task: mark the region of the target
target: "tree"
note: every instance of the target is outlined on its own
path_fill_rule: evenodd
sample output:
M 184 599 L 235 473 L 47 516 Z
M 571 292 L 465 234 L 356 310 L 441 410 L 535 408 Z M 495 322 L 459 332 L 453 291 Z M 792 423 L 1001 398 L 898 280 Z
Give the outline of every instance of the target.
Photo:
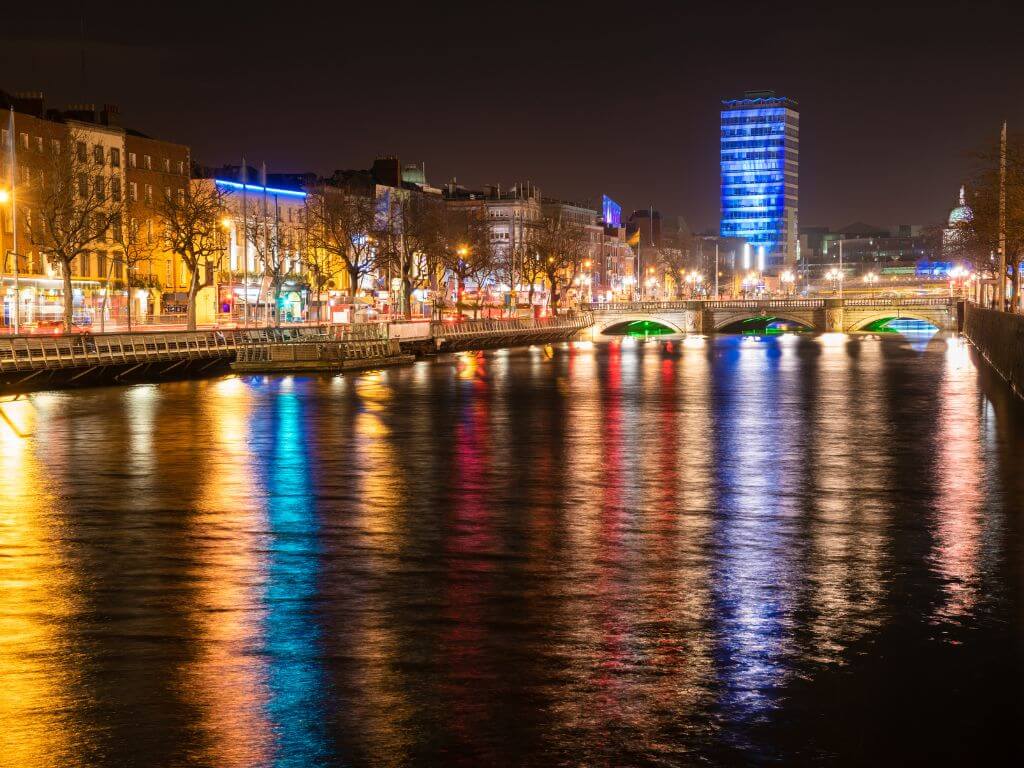
M 488 279 L 493 277 L 498 266 L 489 223 L 482 209 L 449 211 L 445 219 L 445 248 L 441 256 L 445 271 L 457 281 L 460 303 L 467 283 L 473 283 L 477 289 L 474 305 L 474 317 L 478 313 L 483 301 L 485 287 Z
M 121 248 L 121 259 L 126 271 L 126 283 L 128 290 L 127 313 L 127 322 L 129 333 L 132 325 L 131 304 L 131 292 L 134 287 L 142 287 L 143 283 L 138 276 L 138 267 L 150 261 L 154 252 L 156 243 L 152 230 L 152 218 L 138 218 L 145 215 L 146 210 L 126 198 L 111 227 L 113 240 Z M 111 269 L 115 266 L 111 260 Z M 108 286 L 111 281 L 108 275 Z M 147 282 L 144 287 L 150 287 Z
M 167 250 L 177 254 L 185 265 L 189 275 L 187 310 L 187 330 L 196 330 L 196 297 L 200 288 L 212 285 L 223 256 L 219 220 L 226 211 L 226 194 L 217 184 L 201 182 L 186 185 L 176 194 L 165 195 L 155 209 Z
M 391 196 L 385 214 L 385 226 L 379 229 L 382 259 L 398 276 L 401 283 L 402 299 L 402 311 L 406 317 L 410 317 L 413 293 L 418 289 L 428 286 L 444 251 L 441 241 L 443 230 L 443 201 L 438 198 L 431 198 L 423 194 L 402 190 L 399 194 Z
M 670 275 L 677 297 L 681 297 L 682 291 L 683 274 L 686 266 L 686 253 L 681 249 L 669 247 L 662 247 L 654 249 L 657 262 L 661 267 L 666 277 Z
M 274 307 L 274 325 L 280 325 L 279 299 L 283 285 L 288 278 L 295 250 L 294 246 L 297 232 L 294 227 L 282 221 L 278 211 L 262 210 L 260 206 L 254 205 L 247 213 L 246 229 L 258 260 L 262 267 L 264 280 L 270 288 L 269 304 Z M 270 325 L 270 315 L 268 311 L 266 321 Z
M 317 321 L 331 320 L 323 313 L 323 294 L 330 289 L 335 287 L 335 276 L 343 269 L 343 260 L 335 253 L 320 247 L 313 247 L 314 238 L 310 237 L 307 218 L 303 216 L 304 224 L 302 231 L 303 245 L 301 252 L 303 265 L 310 281 L 310 286 L 315 297 L 316 317 Z
M 559 303 L 580 272 L 588 252 L 589 240 L 586 230 L 582 227 L 557 217 L 548 217 L 536 232 L 536 243 L 542 268 L 551 288 L 550 306 L 553 314 L 557 316 Z
M 86 256 L 94 246 L 104 241 L 116 211 L 108 195 L 109 178 L 103 174 L 95 175 L 96 169 L 85 152 L 86 135 L 72 128 L 63 141 L 52 141 L 47 148 L 43 169 L 31 177 L 28 194 L 21 202 L 25 209 L 24 217 L 30 243 L 47 257 L 52 266 L 60 270 L 64 288 L 64 330 L 71 331 L 73 319 L 73 294 L 71 276 L 73 264 L 81 256 Z
M 325 257 L 338 259 L 349 278 L 349 288 L 354 298 L 364 277 L 374 272 L 378 264 L 378 207 L 375 199 L 372 195 L 359 194 L 346 189 L 325 185 L 307 195 L 305 215 L 307 248 L 322 250 Z
M 975 154 L 976 165 L 969 188 L 970 192 L 967 198 L 972 215 L 955 223 L 952 240 L 961 258 L 972 263 L 976 271 L 984 272 L 989 264 L 998 264 L 999 235 L 999 146 L 996 144 Z M 1011 306 L 1017 308 L 1020 291 L 1021 262 L 1024 257 L 1024 135 L 1008 135 L 1006 159 L 1006 250 L 1007 274 L 1012 282 Z M 995 261 L 990 257 L 996 253 Z

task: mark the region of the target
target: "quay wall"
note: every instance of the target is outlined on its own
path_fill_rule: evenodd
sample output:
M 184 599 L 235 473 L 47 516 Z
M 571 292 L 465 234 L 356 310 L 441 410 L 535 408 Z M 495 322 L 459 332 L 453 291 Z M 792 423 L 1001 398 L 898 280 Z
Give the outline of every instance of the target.
M 1007 383 L 1018 396 L 1024 397 L 1024 316 L 985 308 L 972 304 L 966 304 L 965 311 L 963 333 L 978 350 L 982 356 Z

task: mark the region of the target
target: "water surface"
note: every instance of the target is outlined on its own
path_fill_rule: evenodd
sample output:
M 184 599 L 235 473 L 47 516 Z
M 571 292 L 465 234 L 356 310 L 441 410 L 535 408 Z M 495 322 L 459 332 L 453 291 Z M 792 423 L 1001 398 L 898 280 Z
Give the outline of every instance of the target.
M 251 377 L 40 394 L 4 407 L 26 437 L 0 428 L 0 764 L 25 766 L 116 765 L 523 765 L 906 764 L 912 762 L 1020 762 L 1024 688 L 1021 545 L 1024 412 L 960 339 L 942 336 L 773 336 L 567 345 L 459 355 L 378 373 L 343 377 Z

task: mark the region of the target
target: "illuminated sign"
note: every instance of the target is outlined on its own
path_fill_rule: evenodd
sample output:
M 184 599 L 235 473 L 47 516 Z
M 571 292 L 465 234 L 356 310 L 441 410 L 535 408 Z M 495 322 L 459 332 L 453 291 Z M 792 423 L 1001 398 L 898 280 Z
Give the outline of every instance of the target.
M 237 182 L 219 179 L 215 180 L 216 185 L 239 191 L 245 190 L 246 192 L 265 193 L 270 195 L 287 196 L 291 196 L 304 198 L 308 195 L 304 192 L 295 190 L 288 190 L 251 184 L 242 184 Z

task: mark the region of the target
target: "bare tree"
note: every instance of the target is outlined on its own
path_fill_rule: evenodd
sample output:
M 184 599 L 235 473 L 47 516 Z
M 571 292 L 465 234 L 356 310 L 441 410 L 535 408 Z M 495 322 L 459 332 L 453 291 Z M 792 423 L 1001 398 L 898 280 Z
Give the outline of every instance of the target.
M 975 154 L 976 168 L 969 189 L 967 200 L 971 210 L 971 216 L 954 224 L 954 246 L 965 261 L 970 261 L 978 272 L 984 272 L 989 268 L 999 270 L 991 256 L 999 251 L 999 148 L 995 146 Z M 1021 262 L 1024 257 L 1024 136 L 1018 134 L 1008 136 L 1006 163 L 1006 249 L 1007 275 L 1012 281 L 1011 307 L 1017 307 L 1021 280 Z
M 213 183 L 191 183 L 187 184 L 176 194 L 165 195 L 156 208 L 157 216 L 166 248 L 179 256 L 189 272 L 187 315 L 187 328 L 193 331 L 196 327 L 196 297 L 200 288 L 211 285 L 223 257 L 223 249 L 220 242 L 219 220 L 226 210 L 226 193 Z
M 495 275 L 498 264 L 489 224 L 483 210 L 450 211 L 445 220 L 445 248 L 441 257 L 446 271 L 457 283 L 460 302 L 467 283 L 473 283 L 476 289 L 476 299 L 474 303 L 474 317 L 478 314 L 483 301 L 487 281 Z
M 581 270 L 588 252 L 589 239 L 584 228 L 557 217 L 550 217 L 543 222 L 543 226 L 537 230 L 536 241 L 541 266 L 551 288 L 550 304 L 553 314 L 557 316 L 559 304 Z
M 307 246 L 312 249 L 318 249 L 329 257 L 338 259 L 348 276 L 351 293 L 354 297 L 363 278 L 374 272 L 378 264 L 379 245 L 376 236 L 379 232 L 378 209 L 376 201 L 372 196 L 362 195 L 340 188 L 324 186 L 307 195 L 305 213 Z
M 379 228 L 382 259 L 395 271 L 401 283 L 403 315 L 410 318 L 413 294 L 418 289 L 429 285 L 445 250 L 440 246 L 443 230 L 443 201 L 403 190 L 400 194 L 392 197 L 385 213 L 384 226 Z
M 332 288 L 336 288 L 335 278 L 343 268 L 343 260 L 335 253 L 322 247 L 313 246 L 317 239 L 311 236 L 308 224 L 308 217 L 303 215 L 303 227 L 301 232 L 303 240 L 301 252 L 303 265 L 310 281 L 310 286 L 315 297 L 316 321 L 330 320 L 323 311 L 323 294 Z
M 71 331 L 73 319 L 73 293 L 71 279 L 72 267 L 79 256 L 86 256 L 92 248 L 103 241 L 116 213 L 107 193 L 108 178 L 104 175 L 94 176 L 95 168 L 83 150 L 86 139 L 80 131 L 70 129 L 63 141 L 52 141 L 47 148 L 43 169 L 30 179 L 28 194 L 20 200 L 25 209 L 24 217 L 30 243 L 47 257 L 50 263 L 62 273 L 64 294 L 64 330 Z
M 140 266 L 151 261 L 156 245 L 155 238 L 152 229 L 152 220 L 148 218 L 141 218 L 147 211 L 131 201 L 126 199 L 111 226 L 113 240 L 121 248 L 121 259 L 126 271 L 125 282 L 128 290 L 127 313 L 127 325 L 130 332 L 132 327 L 131 298 L 132 289 L 136 287 L 151 287 L 150 283 L 141 281 L 138 270 Z M 112 259 L 110 267 L 115 267 Z
M 282 220 L 277 209 L 265 211 L 254 205 L 247 213 L 247 224 L 246 229 L 258 260 L 262 267 L 264 280 L 269 288 L 268 304 L 274 307 L 274 325 L 280 325 L 279 299 L 284 283 L 290 278 L 291 268 L 295 262 L 295 244 L 298 230 Z M 270 311 L 265 321 L 270 325 Z
M 662 268 L 666 275 L 671 275 L 677 298 L 682 296 L 682 290 L 683 275 L 688 259 L 688 253 L 681 248 L 667 247 L 655 248 L 657 262 Z

